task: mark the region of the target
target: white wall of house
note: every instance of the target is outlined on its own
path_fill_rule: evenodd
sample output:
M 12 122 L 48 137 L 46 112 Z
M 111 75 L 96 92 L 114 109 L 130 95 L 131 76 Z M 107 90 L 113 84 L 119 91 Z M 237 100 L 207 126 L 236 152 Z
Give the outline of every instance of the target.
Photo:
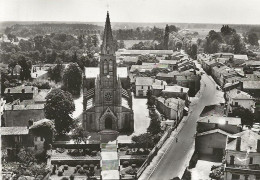
M 229 98 L 229 102 L 227 102 L 231 105 L 237 105 L 243 107 L 252 111 L 254 111 L 253 108 L 254 106 L 255 108 L 255 101 L 252 99 L 235 99 Z M 232 106 L 230 109 L 231 113 L 232 111 Z
M 225 172 L 224 177 L 225 180 L 233 180 L 234 176 L 231 175 L 233 174 L 229 172 Z M 237 180 L 246 180 L 246 179 L 244 174 L 240 174 L 234 173 L 234 175 L 239 175 L 239 179 Z M 256 180 L 256 176 L 254 175 L 249 175 L 247 180 Z
M 139 97 L 145 97 L 147 95 L 147 91 L 150 89 L 148 88 L 152 89 L 152 87 L 147 85 L 136 85 L 136 96 Z
M 247 154 L 248 153 L 244 151 L 240 151 L 228 150 L 226 152 L 226 160 L 227 164 L 231 164 L 230 163 L 231 156 L 234 156 L 234 165 L 246 166 L 249 165 L 250 159 L 250 158 L 254 158 L 252 160 L 252 164 L 260 164 L 260 153 L 256 152 L 252 152 Z M 227 180 L 232 180 L 232 174 L 235 175 L 239 175 L 239 180 L 245 180 L 245 174 L 241 173 L 239 173 L 239 170 L 236 170 L 236 173 L 233 173 L 225 171 L 224 174 L 224 179 Z M 253 173 L 249 171 L 248 174 L 248 180 L 256 180 L 256 176 L 251 174 Z M 242 167 L 241 169 L 243 169 Z M 244 160 L 245 159 L 247 160 Z

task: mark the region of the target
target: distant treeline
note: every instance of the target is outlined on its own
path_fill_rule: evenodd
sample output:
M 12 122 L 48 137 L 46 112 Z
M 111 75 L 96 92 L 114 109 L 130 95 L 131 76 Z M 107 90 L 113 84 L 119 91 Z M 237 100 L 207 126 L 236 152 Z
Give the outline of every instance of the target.
M 59 24 L 45 23 L 43 24 L 16 24 L 10 27 L 6 27 L 5 32 L 5 34 L 12 34 L 19 37 L 33 37 L 37 35 L 44 35 L 54 33 L 62 33 L 79 35 L 80 34 L 100 34 L 104 27 L 100 26 L 91 24 Z
M 156 40 L 160 42 L 163 40 L 164 32 L 164 28 L 159 28 L 154 26 L 153 28 L 144 28 L 138 27 L 135 29 L 122 29 L 114 30 L 113 33 L 114 37 L 118 40 Z M 170 32 L 176 32 L 179 30 L 176 26 L 172 25 L 168 27 L 170 28 Z

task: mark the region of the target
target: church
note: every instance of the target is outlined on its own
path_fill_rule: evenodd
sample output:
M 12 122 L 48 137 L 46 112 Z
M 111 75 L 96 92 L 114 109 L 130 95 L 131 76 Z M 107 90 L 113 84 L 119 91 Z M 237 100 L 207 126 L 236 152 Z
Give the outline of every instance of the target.
M 116 47 L 113 39 L 111 26 L 110 22 L 109 13 L 107 13 L 106 21 L 105 26 L 102 44 L 101 46 L 100 63 L 99 67 L 86 67 L 85 69 L 83 81 L 83 120 L 82 124 L 85 131 L 91 131 L 114 130 L 120 132 L 132 132 L 134 129 L 134 123 L 132 105 L 132 97 L 130 91 L 123 88 L 128 83 L 128 71 L 127 67 L 117 67 L 115 52 L 116 52 Z

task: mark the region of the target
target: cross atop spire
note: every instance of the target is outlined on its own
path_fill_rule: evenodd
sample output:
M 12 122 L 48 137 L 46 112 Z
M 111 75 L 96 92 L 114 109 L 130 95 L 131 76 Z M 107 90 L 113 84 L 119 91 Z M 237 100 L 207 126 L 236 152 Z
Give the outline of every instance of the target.
M 107 15 L 106 20 L 104 32 L 103 41 L 101 47 L 101 54 L 114 54 L 116 50 L 114 45 L 111 26 L 110 20 L 109 13 L 107 10 Z

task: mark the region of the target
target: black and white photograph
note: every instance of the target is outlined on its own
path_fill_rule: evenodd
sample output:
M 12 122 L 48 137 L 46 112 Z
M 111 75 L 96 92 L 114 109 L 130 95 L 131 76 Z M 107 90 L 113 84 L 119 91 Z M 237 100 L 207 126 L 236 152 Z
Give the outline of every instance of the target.
M 0 122 L 0 180 L 260 180 L 260 0 L 0 0 L 0 69 L 1 73 Z

